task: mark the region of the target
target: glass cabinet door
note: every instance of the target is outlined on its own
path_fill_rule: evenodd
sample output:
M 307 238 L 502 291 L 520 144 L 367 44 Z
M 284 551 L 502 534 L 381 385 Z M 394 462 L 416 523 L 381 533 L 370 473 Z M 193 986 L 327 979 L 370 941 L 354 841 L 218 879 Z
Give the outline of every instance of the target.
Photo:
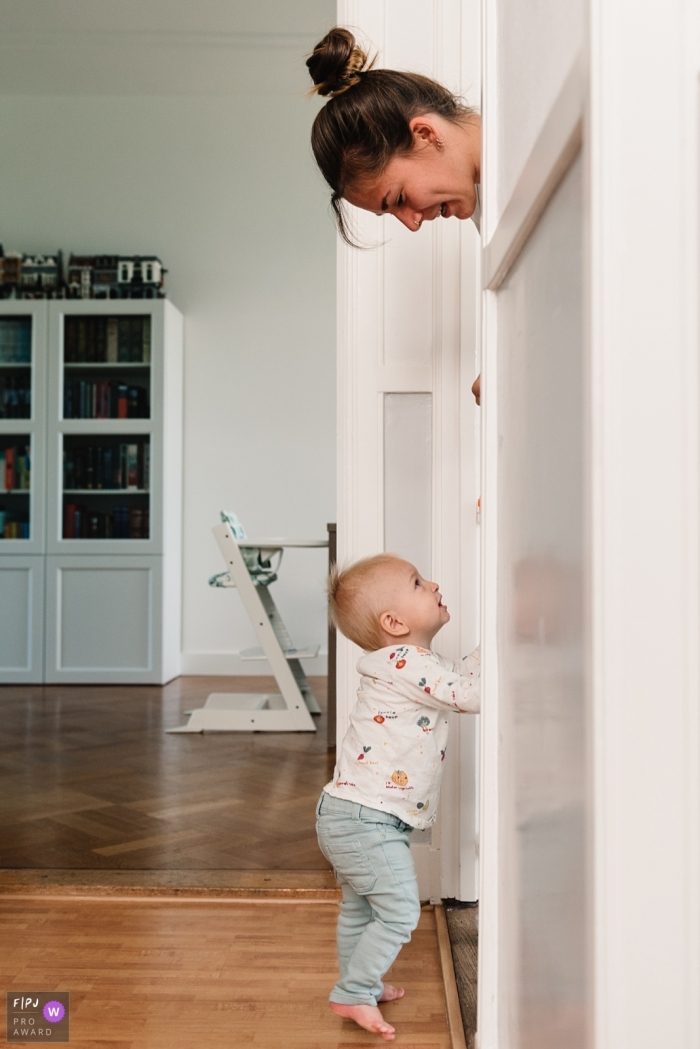
M 128 300 L 119 301 L 69 300 L 51 306 L 49 411 L 52 421 L 49 436 L 49 552 L 67 554 L 152 553 L 155 521 L 152 497 L 156 476 L 152 453 L 160 447 L 152 428 L 158 424 L 157 413 L 162 335 L 162 322 L 157 304 Z
M 0 554 L 11 554 L 44 552 L 44 493 L 42 480 L 45 475 L 46 327 L 47 302 L 27 300 L 0 300 Z
M 150 458 L 150 435 L 137 434 L 119 435 L 63 434 L 63 539 L 148 539 L 150 534 L 149 513 Z

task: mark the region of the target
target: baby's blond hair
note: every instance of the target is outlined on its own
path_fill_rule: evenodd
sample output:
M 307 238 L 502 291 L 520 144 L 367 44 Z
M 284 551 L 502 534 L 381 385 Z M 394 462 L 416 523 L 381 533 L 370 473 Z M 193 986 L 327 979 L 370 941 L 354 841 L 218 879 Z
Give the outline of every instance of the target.
M 402 561 L 396 554 L 383 553 L 365 558 L 345 567 L 334 566 L 330 573 L 328 583 L 328 593 L 330 617 L 333 624 L 350 640 L 366 651 L 375 651 L 385 646 L 386 642 L 380 626 L 380 615 L 388 609 L 380 606 L 376 589 L 370 585 L 380 567 Z

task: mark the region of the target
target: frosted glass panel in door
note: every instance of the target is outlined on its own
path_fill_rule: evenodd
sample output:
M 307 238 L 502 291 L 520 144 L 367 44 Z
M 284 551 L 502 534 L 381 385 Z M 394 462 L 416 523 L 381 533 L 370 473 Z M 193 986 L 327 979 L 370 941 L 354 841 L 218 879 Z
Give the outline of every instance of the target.
M 584 746 L 581 577 L 583 552 L 582 267 L 582 179 L 579 159 L 567 174 L 498 295 L 499 451 L 499 668 L 501 743 L 501 954 L 504 997 L 515 1003 L 507 1043 L 514 1049 L 578 1049 L 583 1046 L 585 866 L 584 843 Z
M 430 578 L 432 558 L 432 395 L 428 393 L 391 393 L 384 396 L 384 520 L 385 550 L 397 553 L 415 565 L 426 578 Z
M 585 7 L 584 0 L 538 0 L 537 4 L 529 0 L 498 0 L 496 36 L 498 44 L 495 60 L 497 64 L 497 130 L 498 140 L 497 177 L 498 215 L 502 213 L 519 175 L 583 42 Z

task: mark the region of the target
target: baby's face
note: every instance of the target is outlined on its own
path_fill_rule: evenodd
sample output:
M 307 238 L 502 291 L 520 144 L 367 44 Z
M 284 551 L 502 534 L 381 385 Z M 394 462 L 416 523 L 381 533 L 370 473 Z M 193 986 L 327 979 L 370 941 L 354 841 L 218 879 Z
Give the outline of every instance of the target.
M 380 600 L 383 610 L 391 611 L 409 628 L 410 634 L 409 643 L 428 645 L 437 632 L 450 618 L 448 610 L 442 599 L 437 583 L 424 580 L 416 568 L 408 562 L 399 559 L 383 566 L 377 582 L 379 588 Z

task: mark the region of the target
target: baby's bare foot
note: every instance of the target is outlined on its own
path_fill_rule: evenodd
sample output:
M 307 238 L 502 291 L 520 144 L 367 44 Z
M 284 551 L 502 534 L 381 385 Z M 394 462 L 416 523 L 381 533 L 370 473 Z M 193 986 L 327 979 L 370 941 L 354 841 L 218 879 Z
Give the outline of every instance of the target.
M 344 1005 L 331 1002 L 329 1007 L 339 1016 L 353 1020 L 361 1027 L 373 1033 L 380 1034 L 385 1041 L 395 1040 L 395 1029 L 385 1021 L 378 1007 L 367 1005 Z
M 404 988 L 397 988 L 391 985 L 385 984 L 383 993 L 379 1001 L 384 1002 L 388 1002 L 397 1000 L 403 997 L 405 993 Z

